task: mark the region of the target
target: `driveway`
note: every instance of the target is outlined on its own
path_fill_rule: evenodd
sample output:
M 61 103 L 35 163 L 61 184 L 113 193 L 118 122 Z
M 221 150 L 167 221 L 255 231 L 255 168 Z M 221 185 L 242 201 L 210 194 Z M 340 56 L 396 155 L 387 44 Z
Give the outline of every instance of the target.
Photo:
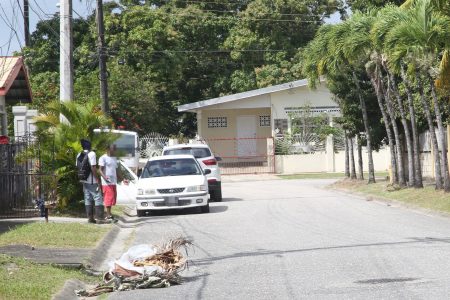
M 447 258 L 450 251 L 450 219 L 426 214 L 376 201 L 371 201 L 324 188 L 334 180 L 263 180 L 265 181 L 223 182 L 223 203 L 211 203 L 211 214 L 201 214 L 194 212 L 172 214 L 164 213 L 152 217 L 142 218 L 137 229 L 134 244 L 157 242 L 171 236 L 184 235 L 194 240 L 195 247 L 188 252 L 191 262 L 188 270 L 184 272 L 185 283 L 165 289 L 142 290 L 110 294 L 110 299 L 246 299 L 447 299 L 450 292 L 450 262 Z

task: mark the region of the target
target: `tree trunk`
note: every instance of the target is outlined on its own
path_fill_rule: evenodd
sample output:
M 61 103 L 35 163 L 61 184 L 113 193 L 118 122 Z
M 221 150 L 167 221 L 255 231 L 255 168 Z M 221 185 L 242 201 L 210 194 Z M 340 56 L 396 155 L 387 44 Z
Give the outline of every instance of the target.
M 358 164 L 358 179 L 360 180 L 364 180 L 363 169 L 362 149 L 362 145 L 360 135 L 359 137 L 359 133 L 357 136 L 357 146 Z
M 442 181 L 441 164 L 440 165 L 439 151 L 438 144 L 436 136 L 432 117 L 429 105 L 426 98 L 424 93 L 422 81 L 419 72 L 416 72 L 419 93 L 428 124 L 430 135 L 432 142 L 434 158 L 435 169 L 435 173 L 436 189 L 443 189 Z
M 378 71 L 378 79 L 382 88 L 385 99 L 386 104 L 388 113 L 390 117 L 391 123 L 393 128 L 396 147 L 397 157 L 397 167 L 399 179 L 399 186 L 405 186 L 406 184 L 404 170 L 403 158 L 403 154 L 401 146 L 401 141 L 399 131 L 397 126 L 395 113 L 392 105 L 390 92 L 389 89 L 389 77 L 388 80 L 388 88 L 386 89 L 383 85 L 381 71 Z
M 365 101 L 362 97 L 362 95 L 360 85 L 357 77 L 354 71 L 353 72 L 353 79 L 358 91 L 358 95 L 360 102 L 362 113 L 364 126 L 366 134 L 367 145 L 368 157 L 368 168 L 369 176 L 368 183 L 375 183 L 374 166 L 373 162 L 372 149 L 372 145 L 371 132 L 368 119 L 367 110 L 366 106 Z
M 388 144 L 390 151 L 391 161 L 391 165 L 393 177 L 393 182 L 398 184 L 398 175 L 397 170 L 396 155 L 394 147 L 394 141 L 391 130 L 389 125 L 390 123 L 389 119 L 383 104 L 383 98 L 380 84 L 375 78 L 373 74 L 369 74 L 371 81 L 376 93 L 377 99 L 378 104 L 383 117 L 383 121 L 388 139 Z
M 344 131 L 344 139 L 345 157 L 345 176 L 346 178 L 350 178 L 349 158 L 349 154 L 348 143 L 347 131 Z
M 353 140 L 350 136 L 348 139 L 348 144 L 350 156 L 350 178 L 352 179 L 356 179 L 356 172 L 355 168 L 354 151 Z
M 412 133 L 413 150 L 414 158 L 415 182 L 415 188 L 423 188 L 423 184 L 421 162 L 420 157 L 419 138 L 416 120 L 415 110 L 413 100 L 413 95 L 412 91 L 411 84 L 404 69 L 403 65 L 401 71 L 401 76 L 404 83 L 407 95 L 409 111 Z
M 440 110 L 439 103 L 434 84 L 434 81 L 430 75 L 428 75 L 434 107 L 434 109 L 438 126 L 439 138 L 440 139 L 442 148 L 440 153 L 441 159 L 441 168 L 443 180 L 443 187 L 445 192 L 449 192 L 450 190 L 449 174 L 448 169 L 447 150 L 446 143 L 445 130 L 443 126 L 442 118 Z
M 410 187 L 415 186 L 414 158 L 413 153 L 410 131 L 406 117 L 405 108 L 404 110 L 403 102 L 396 84 L 395 77 L 392 73 L 391 74 L 385 65 L 386 71 L 390 79 L 390 85 L 395 96 L 396 97 L 399 110 L 402 124 L 404 131 L 407 149 L 408 161 L 408 186 Z

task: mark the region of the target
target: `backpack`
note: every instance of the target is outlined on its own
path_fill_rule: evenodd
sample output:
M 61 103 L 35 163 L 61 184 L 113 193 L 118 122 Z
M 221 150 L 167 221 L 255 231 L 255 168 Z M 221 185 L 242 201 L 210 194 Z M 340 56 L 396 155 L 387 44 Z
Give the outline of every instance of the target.
M 91 166 L 89 162 L 88 153 L 84 152 L 81 152 L 78 157 L 77 160 L 77 175 L 79 180 L 87 180 L 91 172 Z

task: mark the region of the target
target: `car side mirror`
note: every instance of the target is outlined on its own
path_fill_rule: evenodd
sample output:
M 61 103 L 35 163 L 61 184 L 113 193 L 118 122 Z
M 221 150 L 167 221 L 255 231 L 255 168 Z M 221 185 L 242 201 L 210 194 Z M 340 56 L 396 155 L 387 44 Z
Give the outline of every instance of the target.
M 215 157 L 216 161 L 222 161 L 222 158 L 220 157 L 216 157 L 218 156 Z
M 211 170 L 209 169 L 204 169 L 204 174 L 206 175 L 211 174 Z

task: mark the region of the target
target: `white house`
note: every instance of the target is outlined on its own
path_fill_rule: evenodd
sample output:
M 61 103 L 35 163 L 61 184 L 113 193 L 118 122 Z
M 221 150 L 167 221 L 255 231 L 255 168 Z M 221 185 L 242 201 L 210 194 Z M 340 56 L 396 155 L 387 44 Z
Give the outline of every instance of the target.
M 316 89 L 309 89 L 307 79 L 287 83 L 211 99 L 196 102 L 179 106 L 177 111 L 197 113 L 197 132 L 200 137 L 207 142 L 216 154 L 224 158 L 223 166 L 230 166 L 246 162 L 248 167 L 254 167 L 261 166 L 268 167 L 267 172 L 273 172 L 275 163 L 270 163 L 270 156 L 273 156 L 273 137 L 291 131 L 291 116 L 297 112 L 302 111 L 307 106 L 314 112 L 328 114 L 331 118 L 340 114 L 339 106 L 333 101 L 333 96 L 327 88 L 325 82 L 319 83 Z

